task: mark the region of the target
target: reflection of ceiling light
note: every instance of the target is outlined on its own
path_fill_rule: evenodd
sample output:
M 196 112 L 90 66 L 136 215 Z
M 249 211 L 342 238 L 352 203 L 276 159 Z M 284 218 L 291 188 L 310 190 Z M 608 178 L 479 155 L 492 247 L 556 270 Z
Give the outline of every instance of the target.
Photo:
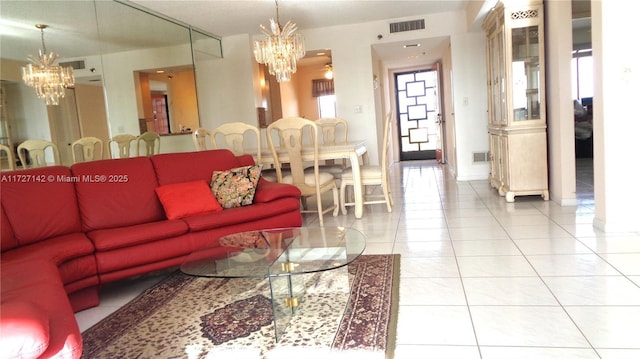
M 325 69 L 326 69 L 325 75 L 324 75 L 326 79 L 333 79 L 333 74 L 334 76 L 332 63 L 329 63 L 325 65 Z
M 157 70 L 156 73 L 161 74 L 166 72 L 163 70 Z
M 300 34 L 296 34 L 297 27 L 295 23 L 289 21 L 282 27 L 279 21 L 279 13 L 278 2 L 276 1 L 276 19 L 270 18 L 270 33 L 263 25 L 259 25 L 266 38 L 254 42 L 254 55 L 257 62 L 263 64 L 267 64 L 269 69 L 270 74 L 276 76 L 277 82 L 288 81 L 291 79 L 291 75 L 297 71 L 296 62 L 305 55 L 304 39 Z
M 406 48 L 419 47 L 422 45 L 418 43 L 414 44 L 407 44 L 402 47 Z
M 49 25 L 37 24 L 36 28 L 40 29 L 41 33 L 42 48 L 39 51 L 39 56 L 28 55 L 28 59 L 33 63 L 22 67 L 22 77 L 25 84 L 34 88 L 38 97 L 45 99 L 46 105 L 59 105 L 59 98 L 65 97 L 65 88 L 73 86 L 75 82 L 72 66 L 59 66 L 55 64 L 59 55 L 54 52 L 47 53 L 44 38 L 44 31 Z

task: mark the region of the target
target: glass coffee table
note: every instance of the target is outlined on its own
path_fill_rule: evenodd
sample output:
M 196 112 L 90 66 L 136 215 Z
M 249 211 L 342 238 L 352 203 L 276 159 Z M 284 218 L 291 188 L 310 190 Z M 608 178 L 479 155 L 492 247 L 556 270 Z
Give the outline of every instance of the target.
M 295 284 L 297 275 L 333 270 L 345 267 L 359 257 L 365 249 L 366 237 L 358 230 L 342 227 L 309 227 L 283 228 L 243 232 L 222 237 L 219 240 L 221 247 L 205 247 L 190 254 L 180 268 L 183 273 L 194 276 L 222 278 L 244 278 L 251 277 L 268 279 L 271 297 L 276 342 L 280 339 L 297 308 L 304 293 L 304 285 Z

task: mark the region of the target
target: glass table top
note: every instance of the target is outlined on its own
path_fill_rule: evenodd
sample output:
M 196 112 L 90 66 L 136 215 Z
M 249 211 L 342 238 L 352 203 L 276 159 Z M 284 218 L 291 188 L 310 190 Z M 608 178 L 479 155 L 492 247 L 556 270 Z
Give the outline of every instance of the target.
M 365 249 L 366 237 L 360 232 L 352 228 L 328 227 L 313 227 L 283 228 L 243 232 L 222 237 L 219 240 L 221 247 L 205 247 L 190 254 L 183 263 L 180 268 L 183 273 L 196 276 L 225 278 L 285 276 L 323 271 L 341 267 L 348 265 L 361 255 Z

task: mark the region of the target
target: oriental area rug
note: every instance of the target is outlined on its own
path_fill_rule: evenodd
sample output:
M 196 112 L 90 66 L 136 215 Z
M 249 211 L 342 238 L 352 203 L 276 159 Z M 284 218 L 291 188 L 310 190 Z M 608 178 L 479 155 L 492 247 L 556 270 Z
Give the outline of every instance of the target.
M 249 358 L 268 359 L 281 358 L 312 359 L 319 358 L 379 359 L 392 358 L 395 342 L 397 317 L 400 255 L 363 255 L 346 268 L 296 276 L 303 277 L 304 294 L 279 341 L 275 340 L 269 281 L 265 279 L 243 278 L 226 279 L 193 277 L 177 271 L 92 327 L 83 332 L 83 358 L 176 358 L 199 359 L 227 358 L 238 359 Z

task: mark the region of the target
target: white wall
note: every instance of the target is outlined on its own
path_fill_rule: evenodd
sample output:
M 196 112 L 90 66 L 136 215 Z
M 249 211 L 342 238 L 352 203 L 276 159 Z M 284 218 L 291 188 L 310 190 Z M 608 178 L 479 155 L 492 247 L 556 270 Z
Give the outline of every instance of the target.
M 103 69 L 105 76 L 104 86 L 107 94 L 107 110 L 109 122 L 110 135 L 114 136 L 123 133 L 136 135 L 140 134 L 135 81 L 133 71 L 184 65 L 192 63 L 190 45 L 172 47 L 140 50 L 102 55 Z M 179 135 L 162 136 L 160 152 L 164 153 L 173 152 L 183 152 L 193 150 L 193 144 L 190 135 Z
M 224 123 L 231 122 L 242 122 L 257 126 L 257 106 L 262 106 L 259 102 L 260 93 L 259 88 L 260 84 L 258 80 L 258 67 L 253 58 L 250 37 L 246 34 L 226 37 L 222 39 L 223 53 L 224 58 L 207 61 L 203 63 L 197 62 L 198 99 L 200 111 L 200 122 L 202 127 L 212 129 Z M 202 86 L 202 81 L 210 83 L 210 86 Z M 248 146 L 252 145 L 249 140 Z
M 4 86 L 7 98 L 6 105 L 7 107 L 6 112 L 12 127 L 11 131 L 13 144 L 18 143 L 28 139 L 38 139 L 51 140 L 51 135 L 49 125 L 47 110 L 44 99 L 39 99 L 36 94 L 34 89 L 24 84 L 21 78 L 21 69 L 27 62 L 16 61 L 5 59 L 1 59 L 0 70 L 1 71 L 0 78 L 5 82 Z
M 488 123 L 487 111 L 486 62 L 486 52 L 485 48 L 486 38 L 484 33 L 464 33 L 451 35 L 451 59 L 453 86 L 455 93 L 453 102 L 455 117 L 455 128 L 456 162 L 457 166 L 456 179 L 461 181 L 474 180 L 487 180 L 489 172 L 489 162 L 483 162 L 473 163 L 473 152 L 487 152 L 489 148 L 487 129 Z
M 456 137 L 455 132 L 456 123 L 453 102 L 453 96 L 455 96 L 453 86 L 451 52 L 451 44 L 450 41 L 442 60 L 443 76 L 443 89 L 440 90 L 444 98 L 444 107 L 442 115 L 445 122 L 445 130 L 446 136 L 443 157 L 444 155 L 449 172 L 456 176 L 457 174 Z
M 381 134 L 382 124 L 388 108 L 379 104 L 380 99 L 376 100 L 376 91 L 373 86 L 373 74 L 377 72 L 378 62 L 373 59 L 371 53 L 371 45 L 382 42 L 394 42 L 414 39 L 445 36 L 466 32 L 465 17 L 461 11 L 421 16 L 417 15 L 411 18 L 424 17 L 428 27 L 424 30 L 393 34 L 388 34 L 389 20 L 313 29 L 303 31 L 307 50 L 328 49 L 332 50 L 332 60 L 334 67 L 334 79 L 337 104 L 337 116 L 345 118 L 349 123 L 349 137 L 353 139 L 366 139 L 371 163 L 378 164 L 379 151 L 378 138 Z M 458 55 L 465 56 L 477 61 L 479 57 L 475 45 L 469 53 L 464 47 L 458 51 Z M 484 126 L 480 133 L 468 136 L 486 136 L 486 100 L 482 100 L 482 109 L 475 110 L 485 112 Z M 475 74 L 470 79 L 472 83 L 467 86 L 465 78 L 459 78 L 461 88 L 476 88 Z M 482 63 L 477 68 L 484 74 L 484 43 L 482 38 L 482 52 L 480 56 Z M 224 62 L 229 60 L 227 48 L 223 38 Z M 488 145 L 485 137 L 485 144 L 481 151 L 488 151 Z M 486 166 L 482 178 L 487 178 L 488 170 Z M 479 89 L 472 90 L 486 92 L 484 84 Z M 377 34 L 384 34 L 383 39 L 378 41 Z M 246 48 L 250 58 L 250 42 Z M 379 74 L 379 82 L 383 80 Z
M 224 58 L 207 62 L 198 68 L 198 82 L 203 80 L 212 84 L 205 89 L 199 85 L 198 95 L 201 113 L 201 125 L 206 128 L 212 129 L 226 122 L 245 122 L 253 125 L 257 125 L 256 94 L 254 90 L 254 73 L 250 39 L 248 34 L 226 37 L 222 39 L 223 53 Z
M 349 138 L 355 140 L 365 140 L 371 163 L 378 164 L 378 158 L 377 123 L 381 121 L 376 115 L 376 105 L 374 100 L 373 77 L 373 61 L 371 55 L 371 44 L 377 33 L 371 23 L 339 26 L 308 30 L 303 32 L 307 50 L 331 49 L 332 61 L 334 68 L 334 84 L 336 99 L 336 108 L 337 116 L 346 119 L 349 124 Z M 356 113 L 356 107 L 361 111 Z

